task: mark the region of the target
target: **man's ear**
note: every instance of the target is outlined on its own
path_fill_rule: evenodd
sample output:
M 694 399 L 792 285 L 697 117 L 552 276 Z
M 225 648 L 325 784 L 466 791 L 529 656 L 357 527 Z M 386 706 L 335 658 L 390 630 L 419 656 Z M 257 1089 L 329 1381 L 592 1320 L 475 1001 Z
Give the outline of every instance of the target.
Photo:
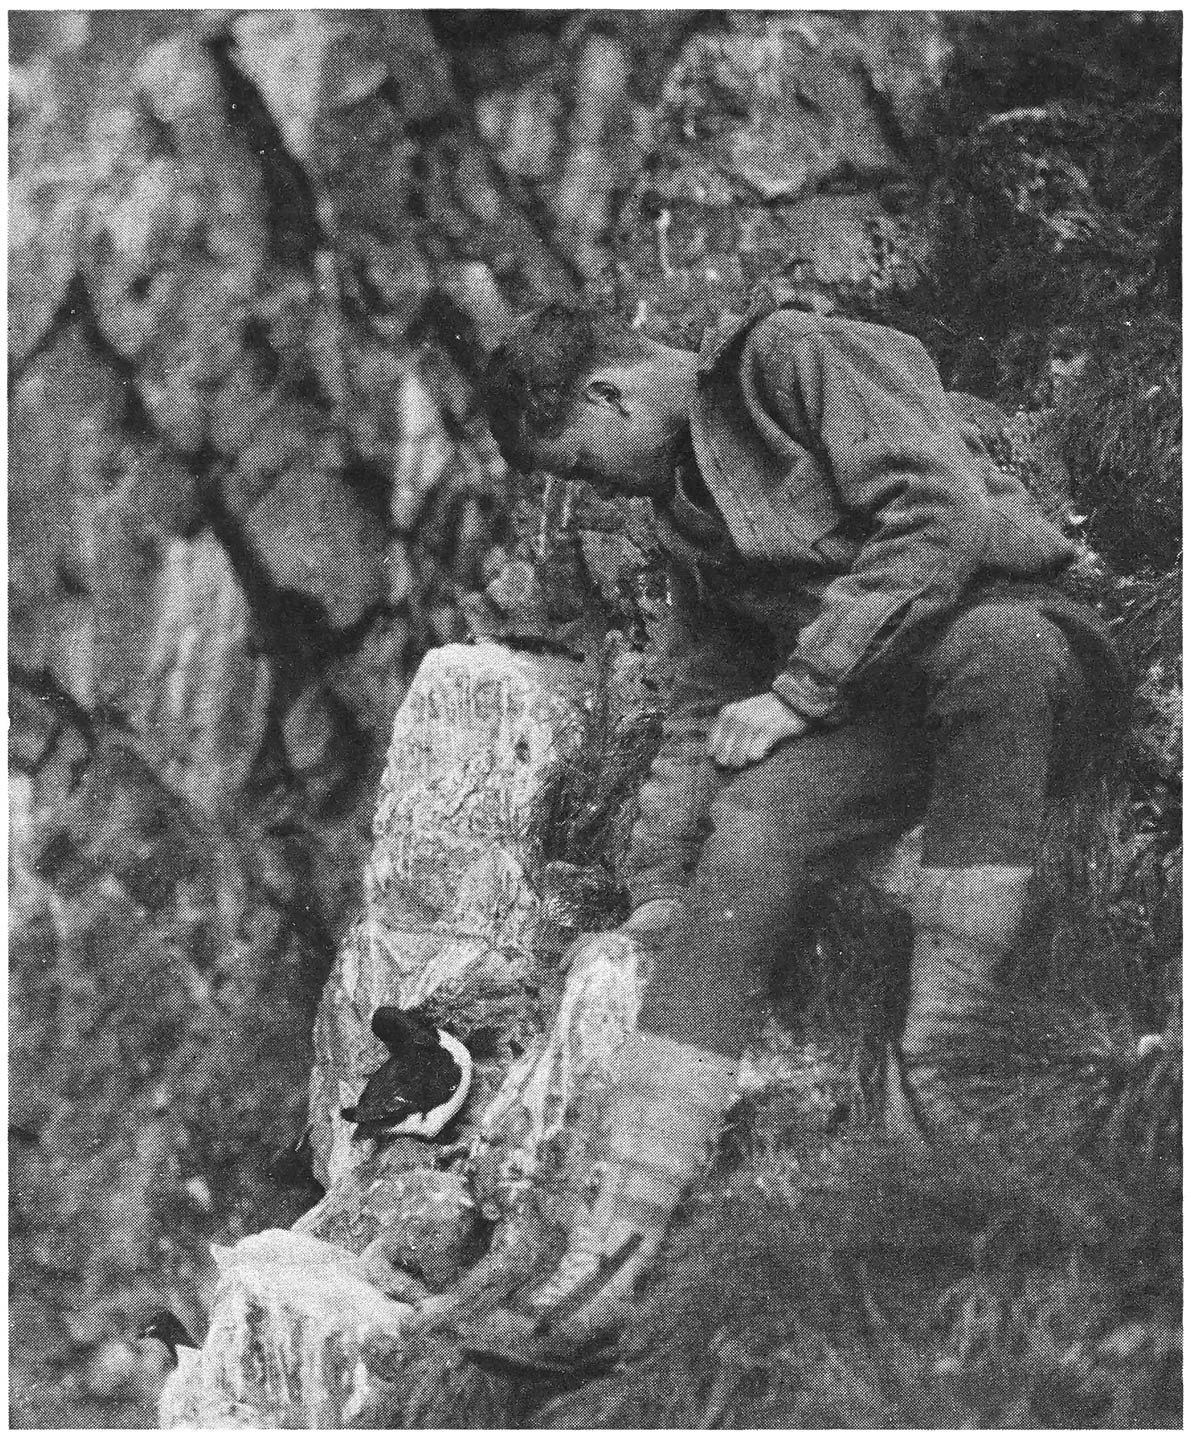
M 626 418 L 630 413 L 624 403 L 623 392 L 614 382 L 598 376 L 592 376 L 584 386 L 583 395 L 588 402 L 598 406 L 606 406 L 615 410 Z

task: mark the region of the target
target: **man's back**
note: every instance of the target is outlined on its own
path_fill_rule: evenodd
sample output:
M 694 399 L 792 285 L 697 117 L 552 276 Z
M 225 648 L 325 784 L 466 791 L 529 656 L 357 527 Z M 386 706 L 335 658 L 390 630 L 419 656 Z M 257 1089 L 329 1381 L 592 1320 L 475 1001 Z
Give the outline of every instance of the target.
M 922 345 L 910 336 L 886 327 L 783 309 L 716 335 L 700 354 L 699 380 L 689 412 L 694 459 L 731 544 L 716 536 L 702 557 L 700 539 L 684 521 L 682 491 L 663 511 L 662 539 L 679 561 L 703 570 L 700 586 L 780 614 L 783 629 L 797 619 L 808 627 L 797 647 L 797 667 L 836 691 L 904 642 L 917 627 L 956 606 L 976 575 L 996 574 L 1034 580 L 1051 579 L 1076 556 L 1075 546 L 1041 514 L 1020 482 L 997 471 L 971 440 Z

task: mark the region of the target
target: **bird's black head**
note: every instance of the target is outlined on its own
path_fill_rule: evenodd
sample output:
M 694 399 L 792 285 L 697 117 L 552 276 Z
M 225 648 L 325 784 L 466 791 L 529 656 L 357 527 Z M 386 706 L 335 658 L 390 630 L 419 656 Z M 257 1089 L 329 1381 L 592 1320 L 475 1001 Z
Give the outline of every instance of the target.
M 196 1343 L 180 1320 L 169 1311 L 158 1311 L 137 1332 L 137 1339 L 158 1339 L 168 1348 L 172 1359 L 176 1362 L 178 1347 L 196 1348 Z
M 373 1034 L 395 1054 L 410 1048 L 437 1048 L 439 1044 L 437 1029 L 417 1008 L 403 1009 L 392 1006 L 382 1006 L 374 1012 L 371 1023 Z

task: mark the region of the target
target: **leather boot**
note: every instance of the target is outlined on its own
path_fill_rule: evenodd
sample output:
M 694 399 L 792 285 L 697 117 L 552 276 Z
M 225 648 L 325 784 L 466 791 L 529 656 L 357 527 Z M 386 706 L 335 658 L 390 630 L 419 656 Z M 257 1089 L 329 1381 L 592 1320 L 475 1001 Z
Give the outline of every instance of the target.
M 570 1368 L 615 1334 L 629 1314 L 635 1284 L 658 1255 L 674 1213 L 689 1188 L 703 1173 L 736 1094 L 736 1062 L 667 1037 L 637 1032 L 624 1043 L 619 1081 L 606 1106 L 598 1164 L 599 1178 L 594 1197 L 582 1207 L 563 1255 L 549 1276 L 503 1307 L 455 1327 L 464 1353 L 503 1359 L 524 1367 L 549 1370 Z
M 1022 929 L 1032 869 L 989 865 L 958 869 L 926 868 L 909 908 L 915 931 L 907 1011 L 900 1042 L 887 1054 L 884 1105 L 886 1130 L 895 1135 L 923 1139 L 930 1131 L 960 1126 L 971 1132 L 971 1116 L 962 1122 L 948 1083 L 965 1049 L 971 1052 L 973 1039 L 997 1013 L 1001 999 L 1000 972 Z

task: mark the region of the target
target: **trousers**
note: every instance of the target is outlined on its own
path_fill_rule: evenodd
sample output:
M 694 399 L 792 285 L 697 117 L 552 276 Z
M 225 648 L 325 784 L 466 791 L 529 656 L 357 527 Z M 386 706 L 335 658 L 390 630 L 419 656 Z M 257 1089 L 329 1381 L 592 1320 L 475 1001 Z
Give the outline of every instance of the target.
M 763 1012 L 774 971 L 790 950 L 811 872 L 825 862 L 923 823 L 923 865 L 950 869 L 982 865 L 1028 867 L 1034 863 L 1047 797 L 1059 774 L 1073 771 L 1095 723 L 1088 658 L 1107 637 L 1093 613 L 1059 595 L 1051 607 L 1037 585 L 1024 595 L 979 595 L 936 629 L 897 673 L 863 695 L 846 721 L 782 743 L 764 760 L 738 771 L 723 771 L 707 756 L 708 731 L 723 704 L 766 690 L 775 662 L 766 634 L 743 625 L 720 627 L 692 652 L 673 689 L 663 742 L 642 792 L 625 871 L 634 906 L 662 896 L 682 896 L 685 902 L 662 944 L 643 995 L 638 1027 L 737 1060 L 744 1051 Z

